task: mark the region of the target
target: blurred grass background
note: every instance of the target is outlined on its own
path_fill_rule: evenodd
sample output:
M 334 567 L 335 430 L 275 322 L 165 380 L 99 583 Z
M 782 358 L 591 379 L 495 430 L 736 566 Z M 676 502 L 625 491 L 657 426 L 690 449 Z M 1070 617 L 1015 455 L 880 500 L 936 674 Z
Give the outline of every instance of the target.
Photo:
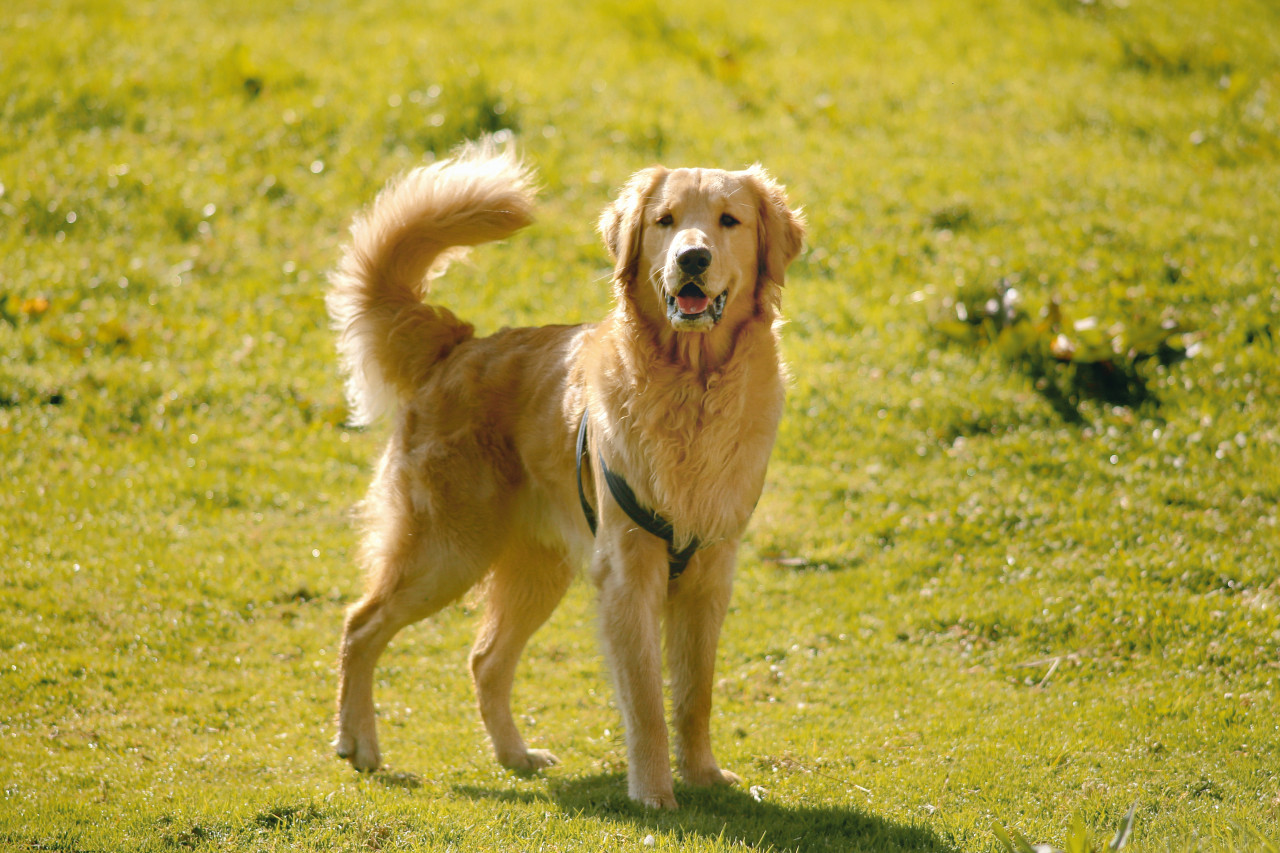
M 646 0 L 530 6 L 513 2 L 19 3 L 0 26 L 0 774 L 0 844 L 23 850 L 643 849 L 722 850 L 986 850 L 998 844 L 992 822 L 1062 845 L 1077 817 L 1103 840 L 1134 801 L 1136 849 L 1265 849 L 1280 825 L 1276 711 L 1280 277 L 1280 11 L 1270 2 L 1035 1 L 673 4 Z M 349 430 L 321 294 L 351 216 L 389 177 L 482 132 L 511 133 L 545 182 L 539 223 L 439 282 L 438 299 L 479 327 L 596 320 L 608 308 L 608 261 L 592 227 L 613 189 L 646 164 L 767 165 L 808 213 L 811 241 L 787 280 L 784 349 L 794 379 L 768 485 L 753 524 L 722 649 L 714 728 L 722 763 L 742 773 L 751 792 L 679 791 L 682 812 L 650 816 L 626 803 L 620 725 L 595 641 L 589 589 L 582 583 L 527 652 L 515 692 L 526 733 L 565 761 L 542 777 L 520 778 L 493 766 L 465 675 L 474 602 L 401 634 L 384 659 L 378 691 L 387 772 L 359 778 L 327 754 L 342 605 L 358 594 L 350 516 L 384 432 Z M 1097 378 L 1120 374 L 1142 395 L 1103 395 Z M 1156 333 L 1171 357 L 1146 357 L 1138 340 Z

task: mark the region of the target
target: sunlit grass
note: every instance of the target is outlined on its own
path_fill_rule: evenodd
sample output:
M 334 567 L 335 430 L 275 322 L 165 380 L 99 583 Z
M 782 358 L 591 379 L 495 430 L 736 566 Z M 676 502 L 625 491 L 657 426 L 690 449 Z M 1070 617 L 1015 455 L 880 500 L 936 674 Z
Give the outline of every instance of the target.
M 480 3 L 224 4 L 18 3 L 0 36 L 0 756 L 0 847 L 74 850 L 995 850 L 998 826 L 1035 842 L 1102 847 L 1136 802 L 1130 849 L 1264 849 L 1280 829 L 1276 700 L 1280 362 L 1280 16 L 1265 2 L 858 3 Z M 387 771 L 362 778 L 328 755 L 340 611 L 359 591 L 350 516 L 384 432 L 349 430 L 321 294 L 351 215 L 391 176 L 484 131 L 510 131 L 545 184 L 539 223 L 438 282 L 437 297 L 479 327 L 592 320 L 608 309 L 608 261 L 592 226 L 615 186 L 648 163 L 768 166 L 806 209 L 812 238 L 786 283 L 784 349 L 793 379 L 769 482 L 750 531 L 720 658 L 713 727 L 721 761 L 746 779 L 740 792 L 677 791 L 682 811 L 653 816 L 626 801 L 621 725 L 596 644 L 590 589 L 582 582 L 530 647 L 516 685 L 517 713 L 532 742 L 556 750 L 563 765 L 527 779 L 498 769 L 488 754 L 465 672 L 475 601 L 405 631 L 386 654 L 377 687 Z M 982 346 L 939 325 L 958 300 L 1014 284 L 1032 330 L 1056 302 L 1070 319 L 1044 328 L 1076 347 L 1107 346 L 1144 394 L 1099 398 L 1051 353 L 1052 338 Z M 1169 318 L 1190 359 L 1128 358 L 1138 331 Z

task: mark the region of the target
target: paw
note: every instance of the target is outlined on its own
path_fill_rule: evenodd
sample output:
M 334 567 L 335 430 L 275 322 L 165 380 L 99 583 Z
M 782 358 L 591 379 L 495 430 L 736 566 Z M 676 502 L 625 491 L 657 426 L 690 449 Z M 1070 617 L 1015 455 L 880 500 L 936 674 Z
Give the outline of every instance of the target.
M 628 771 L 628 795 L 630 799 L 652 809 L 673 810 L 677 808 L 670 766 L 665 761 L 650 767 L 644 767 L 638 764 L 632 764 Z
M 379 751 L 376 742 L 362 742 L 352 735 L 345 733 L 340 733 L 333 743 L 334 750 L 338 757 L 349 761 L 356 770 L 362 772 L 371 772 L 377 770 L 381 763 Z
M 731 771 L 720 769 L 718 772 L 718 777 L 712 784 L 718 785 L 739 786 L 743 785 L 741 777 Z
M 533 772 L 559 764 L 559 760 L 551 751 L 540 749 L 527 749 L 522 752 L 499 756 L 499 763 L 512 770 L 524 772 Z
M 678 806 L 673 792 L 667 792 L 659 794 L 638 794 L 634 793 L 630 794 L 630 798 L 648 808 L 660 810 L 676 810 Z
M 685 782 L 690 785 L 706 787 L 715 786 L 737 786 L 742 784 L 742 779 L 736 774 L 730 771 L 724 770 L 714 766 L 698 771 L 685 770 L 681 775 Z

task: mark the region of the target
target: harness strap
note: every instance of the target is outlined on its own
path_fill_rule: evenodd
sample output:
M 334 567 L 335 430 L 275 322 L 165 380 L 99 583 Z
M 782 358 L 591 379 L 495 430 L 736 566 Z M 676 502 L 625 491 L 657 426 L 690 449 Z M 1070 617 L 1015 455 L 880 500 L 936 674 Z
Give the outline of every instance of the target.
M 576 478 L 581 507 L 593 536 L 597 533 L 597 518 L 594 510 L 587 500 L 583 486 L 582 474 L 583 460 L 586 453 L 587 441 L 587 411 L 585 407 L 578 432 L 576 447 Z
M 691 558 L 702 546 L 696 537 L 683 549 L 677 551 L 674 547 L 674 529 L 669 521 L 639 503 L 634 492 L 624 478 L 609 469 L 601 454 L 597 454 L 598 465 L 607 486 L 616 503 L 633 522 L 649 533 L 668 542 L 669 580 L 675 580 L 685 571 Z M 580 501 L 589 526 L 594 536 L 597 526 L 597 517 L 594 510 L 587 501 L 582 482 L 582 467 L 587 445 L 587 429 L 588 413 L 585 407 L 578 433 L 576 459 L 576 468 Z

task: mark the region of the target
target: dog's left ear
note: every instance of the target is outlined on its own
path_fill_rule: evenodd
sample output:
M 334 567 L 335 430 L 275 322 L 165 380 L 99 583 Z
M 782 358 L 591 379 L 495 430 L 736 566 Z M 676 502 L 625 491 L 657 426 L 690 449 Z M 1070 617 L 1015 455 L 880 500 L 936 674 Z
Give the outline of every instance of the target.
M 615 264 L 615 280 L 630 281 L 634 279 L 638 271 L 645 210 L 648 199 L 659 181 L 666 175 L 667 170 L 659 165 L 635 173 L 621 191 L 618 198 L 605 209 L 598 223 L 598 230 Z
M 764 168 L 756 164 L 746 171 L 747 180 L 755 186 L 759 204 L 757 233 L 758 241 L 757 253 L 760 275 L 779 288 L 784 284 L 786 268 L 800 252 L 805 234 L 805 220 L 801 209 L 792 210 L 789 205 L 784 187 L 773 179 Z

